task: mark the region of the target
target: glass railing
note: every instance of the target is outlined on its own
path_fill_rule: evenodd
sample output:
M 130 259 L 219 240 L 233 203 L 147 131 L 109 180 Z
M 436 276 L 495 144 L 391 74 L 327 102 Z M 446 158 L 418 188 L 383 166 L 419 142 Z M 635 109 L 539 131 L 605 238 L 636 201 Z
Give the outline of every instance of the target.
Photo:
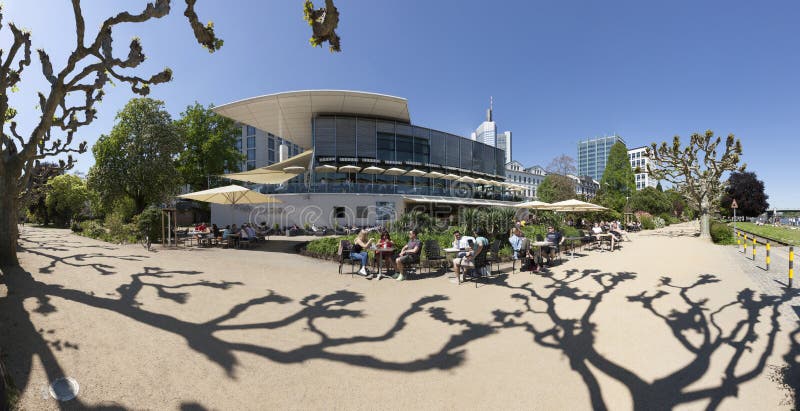
M 421 195 L 428 196 L 437 196 L 485 199 L 507 201 L 520 201 L 521 198 L 504 193 L 489 191 L 452 190 L 442 187 L 400 185 L 388 184 L 356 183 L 320 183 L 314 184 L 290 183 L 281 185 L 264 185 L 258 190 L 262 193 L 267 194 L 319 193 L 388 194 Z

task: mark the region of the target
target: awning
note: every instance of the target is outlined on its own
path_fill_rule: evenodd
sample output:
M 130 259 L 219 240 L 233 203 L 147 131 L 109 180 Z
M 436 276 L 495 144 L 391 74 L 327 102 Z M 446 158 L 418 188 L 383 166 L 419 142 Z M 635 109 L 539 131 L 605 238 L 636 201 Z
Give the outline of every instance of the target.
M 283 171 L 287 173 L 291 173 L 298 174 L 304 173 L 306 170 L 306 168 L 302 166 L 290 166 L 284 168 Z
M 289 158 L 285 160 L 262 168 L 268 170 L 283 171 L 287 167 L 302 167 L 307 170 L 310 166 L 311 158 L 313 154 L 313 150 L 309 150 Z
M 281 184 L 297 176 L 297 173 L 289 173 L 281 171 L 276 171 L 260 169 L 256 169 L 245 172 L 228 174 L 222 176 L 222 177 L 239 181 L 244 181 L 257 184 Z

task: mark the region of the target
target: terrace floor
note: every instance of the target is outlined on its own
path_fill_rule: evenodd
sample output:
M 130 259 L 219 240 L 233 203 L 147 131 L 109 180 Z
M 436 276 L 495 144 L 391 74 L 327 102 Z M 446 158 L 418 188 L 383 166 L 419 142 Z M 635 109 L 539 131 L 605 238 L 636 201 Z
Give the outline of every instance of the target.
M 338 275 L 336 264 L 293 254 L 294 238 L 272 237 L 269 243 L 253 250 L 183 248 L 148 252 L 138 245 L 115 245 L 81 237 L 64 230 L 24 227 L 22 234 L 21 269 L 6 269 L 0 279 L 0 343 L 8 369 L 21 393 L 21 409 L 95 408 L 199 410 L 206 409 L 650 409 L 791 409 L 791 394 L 771 378 L 787 360 L 798 374 L 800 297 L 779 287 L 786 275 L 783 267 L 764 272 L 738 257 L 734 247 L 715 246 L 691 235 L 696 227 L 685 224 L 636 234 L 616 252 L 586 251 L 543 274 L 511 273 L 508 263 L 489 285 L 453 284 L 443 275 L 401 282 Z M 80 383 L 78 398 L 61 404 L 47 395 L 48 383 L 65 375 Z

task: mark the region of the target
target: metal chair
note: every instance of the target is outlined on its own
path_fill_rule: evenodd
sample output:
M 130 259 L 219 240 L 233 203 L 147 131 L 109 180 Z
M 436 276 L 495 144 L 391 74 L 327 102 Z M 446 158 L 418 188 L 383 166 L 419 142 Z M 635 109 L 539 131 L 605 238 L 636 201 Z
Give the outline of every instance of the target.
M 426 265 L 428 269 L 429 274 L 431 270 L 431 265 L 436 262 L 440 263 L 440 267 L 447 267 L 447 260 L 446 256 L 442 255 L 440 247 L 437 240 L 426 240 L 424 244 L 424 249 L 426 260 Z
M 338 260 L 338 270 L 339 274 L 343 274 L 343 266 L 349 259 L 351 266 L 351 278 L 355 272 L 354 268 L 355 260 L 351 256 L 352 247 L 351 243 L 347 240 L 340 240 L 339 247 L 337 252 Z
M 501 260 L 499 255 L 503 242 L 502 240 L 496 239 L 492 244 L 491 248 L 487 257 L 487 261 L 491 269 L 491 264 L 497 264 L 497 271 L 501 270 L 500 269 L 500 264 Z
M 467 270 L 463 275 L 464 279 L 463 283 L 467 281 L 468 277 L 472 279 L 475 283 L 476 289 L 478 286 L 478 282 L 482 277 L 481 273 L 482 273 L 483 268 L 488 267 L 488 271 L 486 276 L 487 280 L 491 273 L 491 266 L 487 258 L 488 254 L 488 248 L 484 248 L 480 253 L 473 258 L 473 266 L 471 270 Z M 459 277 L 459 286 L 462 282 Z
M 530 249 L 530 239 L 526 238 L 523 238 L 520 248 L 517 252 L 517 256 L 518 257 L 514 258 L 512 253 L 512 273 L 514 273 L 516 268 L 515 268 L 517 260 L 521 261 L 521 268 L 525 266 L 525 263 L 527 259 L 528 250 Z

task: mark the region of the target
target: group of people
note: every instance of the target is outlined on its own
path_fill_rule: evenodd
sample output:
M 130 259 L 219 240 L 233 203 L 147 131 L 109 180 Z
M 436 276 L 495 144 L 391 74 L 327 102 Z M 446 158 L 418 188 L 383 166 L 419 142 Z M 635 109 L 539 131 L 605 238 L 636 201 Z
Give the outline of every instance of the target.
M 546 258 L 546 264 L 552 267 L 552 262 L 555 258 L 565 240 L 564 235 L 560 232 L 555 230 L 554 226 L 551 225 L 547 227 L 547 232 L 543 239 L 549 244 L 541 247 L 541 252 L 538 258 L 535 254 L 535 249 L 528 246 L 530 242 L 519 227 L 512 228 L 509 239 L 513 252 L 513 258 L 523 260 L 521 271 L 526 271 L 539 272 L 545 262 L 541 261 Z
M 405 246 L 401 249 L 396 258 L 394 256 L 394 244 L 388 231 L 381 231 L 380 240 L 376 243 L 374 239 L 368 239 L 368 230 L 361 230 L 357 235 L 351 248 L 350 257 L 361 262 L 361 267 L 358 274 L 364 275 L 366 279 L 370 279 L 375 278 L 379 280 L 385 276 L 379 271 L 374 274 L 367 272 L 368 250 L 374 247 L 376 258 L 381 259 L 387 270 L 392 267 L 396 274 L 392 277 L 398 281 L 404 281 L 404 270 L 407 265 L 419 262 L 422 246 L 416 230 L 411 230 L 408 232 L 409 240 Z
M 212 224 L 210 227 L 203 222 L 195 225 L 193 234 L 199 244 L 203 244 L 204 240 L 211 239 L 232 240 L 230 239 L 251 240 L 256 240 L 266 232 L 266 222 L 259 226 L 255 226 L 249 223 L 243 223 L 240 227 L 235 224 L 231 225 L 227 225 L 221 230 L 216 224 Z

